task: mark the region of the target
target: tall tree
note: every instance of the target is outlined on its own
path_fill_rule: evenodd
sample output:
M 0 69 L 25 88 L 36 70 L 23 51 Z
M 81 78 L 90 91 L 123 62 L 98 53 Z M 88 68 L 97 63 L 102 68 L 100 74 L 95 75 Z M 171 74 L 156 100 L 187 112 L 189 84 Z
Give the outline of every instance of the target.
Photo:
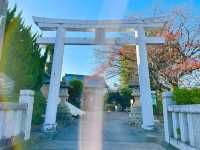
M 42 80 L 46 61 L 48 54 L 48 50 L 42 56 L 41 50 L 36 42 L 37 34 L 32 34 L 30 26 L 26 26 L 23 21 L 21 14 L 17 14 L 17 8 L 16 6 L 12 9 L 7 11 L 5 34 L 3 48 L 2 58 L 0 64 L 0 71 L 6 73 L 10 78 L 14 80 L 14 90 L 12 99 L 8 99 L 11 101 L 19 99 L 14 95 L 19 93 L 19 90 L 24 89 L 31 89 L 36 91 L 35 96 L 34 106 L 33 113 L 33 118 L 32 120 L 34 124 L 39 124 L 43 122 L 43 118 L 42 115 L 44 114 L 46 102 L 43 96 L 39 90 L 42 84 Z
M 148 36 L 153 36 L 162 35 L 166 39 L 166 43 L 163 45 L 147 45 L 150 72 L 151 84 L 154 89 L 158 89 L 160 90 L 164 88 L 170 88 L 173 86 L 178 86 L 181 77 L 191 72 L 200 68 L 199 60 L 193 57 L 200 57 L 200 31 L 199 24 L 196 20 L 190 21 L 187 16 L 184 12 L 180 12 L 175 11 L 171 15 L 173 19 L 169 20 L 166 25 L 162 29 L 158 30 L 147 31 L 146 34 Z M 115 47 L 108 50 L 96 50 L 98 56 L 97 59 L 101 60 L 101 62 L 107 67 L 103 67 L 109 78 L 120 74 L 122 86 L 125 82 L 125 84 L 131 80 L 127 78 L 132 78 L 133 74 L 129 76 L 129 72 L 135 73 L 136 71 L 130 69 L 131 64 L 136 64 L 136 58 L 134 49 L 130 55 L 131 50 L 127 47 L 120 48 L 119 45 L 117 48 Z M 188 69 L 182 69 L 186 67 Z M 107 53 L 107 55 L 104 54 Z
M 150 46 L 148 47 L 150 55 L 150 59 L 149 63 L 151 74 L 151 76 L 154 86 L 158 87 L 162 87 L 169 88 L 172 86 L 179 86 L 180 78 L 187 74 L 190 74 L 191 72 L 200 68 L 200 63 L 198 58 L 200 53 L 200 35 L 199 37 L 200 32 L 199 23 L 195 20 L 189 20 L 189 17 L 182 11 L 178 12 L 176 11 L 172 13 L 173 19 L 168 22 L 163 31 L 163 35 L 166 40 L 166 44 L 159 46 Z
M 3 50 L 3 56 L 1 62 L 1 70 L 14 80 L 15 84 L 14 90 L 18 93 L 20 89 L 31 89 L 35 90 L 39 89 L 42 83 L 42 78 L 44 70 L 44 66 L 46 61 L 46 55 L 42 56 L 41 54 L 41 50 L 36 42 L 37 34 L 32 34 L 31 29 L 31 27 L 25 25 L 21 16 L 21 13 L 19 14 L 16 13 L 17 10 L 16 5 L 13 9 L 8 11 L 7 14 L 6 23 L 5 34 Z
M 121 88 L 126 88 L 132 85 L 138 84 L 138 75 L 136 59 L 136 47 L 131 45 L 124 45 L 120 50 L 121 55 L 119 56 L 120 58 L 120 76 L 120 82 Z
M 47 45 L 46 47 L 45 56 L 46 58 L 45 71 L 46 74 L 51 75 L 52 62 L 53 60 L 54 46 L 52 45 Z

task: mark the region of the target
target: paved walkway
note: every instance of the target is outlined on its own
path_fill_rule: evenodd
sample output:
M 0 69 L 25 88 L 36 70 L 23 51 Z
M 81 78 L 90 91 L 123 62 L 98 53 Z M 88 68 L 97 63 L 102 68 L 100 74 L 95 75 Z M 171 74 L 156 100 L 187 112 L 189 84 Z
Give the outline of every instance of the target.
M 104 117 L 103 134 L 103 150 L 174 150 L 173 148 L 166 146 L 163 142 L 163 137 L 162 132 L 163 131 L 159 130 L 155 132 L 148 132 L 141 129 L 130 127 L 128 124 L 128 114 L 124 112 L 114 112 L 110 113 L 105 113 Z M 78 146 L 79 138 L 79 124 L 80 123 L 76 122 L 75 123 L 67 128 L 61 130 L 55 138 L 54 140 L 39 140 L 30 147 L 28 147 L 28 150 L 30 149 L 35 150 L 79 150 Z M 89 145 L 92 142 L 88 141 L 87 141 Z

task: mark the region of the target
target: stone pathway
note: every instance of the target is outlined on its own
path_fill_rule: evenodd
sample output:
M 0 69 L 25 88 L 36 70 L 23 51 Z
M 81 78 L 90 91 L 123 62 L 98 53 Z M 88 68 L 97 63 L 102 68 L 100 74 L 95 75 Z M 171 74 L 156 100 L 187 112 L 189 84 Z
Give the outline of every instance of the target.
M 128 114 L 124 112 L 113 112 L 109 113 L 105 113 L 104 117 L 103 130 L 103 150 L 174 150 L 173 148 L 168 146 L 164 144 L 162 131 L 163 130 L 159 129 L 155 132 L 144 131 L 144 130 L 136 128 L 130 127 L 128 124 Z M 79 144 L 79 125 L 78 121 L 77 121 L 70 126 L 64 129 L 60 130 L 59 131 L 59 132 L 53 140 L 42 139 L 31 145 L 26 148 L 28 150 L 79 150 L 78 146 Z M 90 141 L 86 141 L 86 143 L 91 144 L 92 142 Z

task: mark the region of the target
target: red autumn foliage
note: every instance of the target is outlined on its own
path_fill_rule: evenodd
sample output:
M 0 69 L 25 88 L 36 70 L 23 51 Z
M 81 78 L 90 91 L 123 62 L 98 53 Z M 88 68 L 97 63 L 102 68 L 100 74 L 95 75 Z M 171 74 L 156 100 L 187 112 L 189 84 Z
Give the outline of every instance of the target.
M 170 64 L 170 59 L 173 58 L 174 53 L 176 57 L 177 56 L 180 55 L 178 59 L 179 59 L 176 63 L 172 64 L 170 65 L 172 66 L 167 67 L 160 71 L 169 77 L 175 77 L 183 75 L 192 71 L 200 68 L 200 62 L 197 60 L 187 56 L 182 49 L 182 47 L 179 42 L 178 39 L 181 38 L 181 33 L 178 31 L 174 32 L 172 31 L 168 28 L 165 32 L 164 35 L 165 39 L 171 44 L 169 48 L 172 48 L 171 53 L 171 55 L 172 57 L 168 57 L 168 61 L 165 61 Z M 186 41 L 185 40 L 184 47 L 185 49 L 194 48 L 194 49 L 199 47 L 199 43 L 195 43 L 192 41 L 194 39 L 191 39 L 191 42 L 190 40 Z M 175 44 L 173 43 L 175 40 Z
M 167 27 L 163 33 L 163 35 L 166 41 L 168 41 L 172 42 L 173 41 L 177 41 L 177 40 L 180 36 L 180 32 L 178 31 L 174 32 L 169 28 L 171 27 Z
M 185 73 L 189 73 L 192 72 L 192 71 L 200 68 L 200 62 L 194 59 L 191 59 L 189 58 L 187 59 L 183 62 L 179 64 L 174 64 L 176 65 L 170 66 L 168 67 L 163 70 L 161 70 L 161 73 L 164 73 L 165 76 L 166 74 L 170 77 L 176 77 L 181 75 Z
M 199 54 L 200 50 L 200 41 L 198 37 L 200 34 L 199 30 L 193 29 L 188 26 L 187 22 L 183 18 L 183 22 L 173 22 L 169 23 L 165 26 L 164 31 L 162 28 L 162 36 L 165 38 L 166 42 L 164 45 L 147 45 L 149 60 L 149 65 L 150 71 L 151 81 L 153 81 L 157 88 L 165 88 L 165 85 L 159 81 L 159 76 L 162 76 L 169 84 L 173 86 L 177 86 L 179 81 L 180 77 L 186 74 L 190 73 L 194 70 L 200 69 L 200 62 L 196 59 L 192 59 L 192 56 Z M 135 50 L 129 48 L 129 47 L 125 46 L 125 47 L 110 52 L 109 59 L 101 65 L 99 69 L 97 69 L 95 74 L 99 74 L 102 70 L 107 71 L 107 69 L 114 70 L 116 69 L 118 71 L 114 71 L 114 75 L 119 75 L 121 67 L 121 62 L 126 59 L 129 64 L 125 63 L 124 67 L 131 72 L 137 72 L 137 67 L 133 67 L 133 65 L 136 65 L 136 61 Z M 153 30 L 150 34 L 155 35 L 161 35 L 157 30 L 155 34 Z M 184 17 L 181 15 L 174 18 Z M 103 50 L 102 53 L 106 53 Z M 111 74 L 113 73 L 111 70 Z

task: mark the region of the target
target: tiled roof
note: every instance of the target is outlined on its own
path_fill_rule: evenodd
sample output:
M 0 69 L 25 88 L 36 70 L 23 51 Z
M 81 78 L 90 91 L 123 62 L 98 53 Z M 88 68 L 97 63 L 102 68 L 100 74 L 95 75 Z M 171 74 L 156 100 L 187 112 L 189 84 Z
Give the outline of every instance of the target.
M 67 86 L 71 80 L 80 80 L 84 83 L 84 87 L 91 87 L 96 88 L 94 87 L 98 88 L 103 87 L 107 87 L 106 83 L 104 78 L 99 76 L 96 76 L 92 77 L 94 76 L 84 75 L 68 74 L 66 74 L 63 78 L 63 82 L 66 82 Z
M 96 88 L 105 87 L 107 88 L 108 87 L 104 78 L 100 76 L 95 76 L 95 77 L 87 75 L 70 74 L 69 74 L 67 74 L 62 78 L 61 87 L 67 87 L 69 86 L 69 82 L 72 80 L 79 80 L 83 82 L 84 83 L 84 87 L 91 87 L 95 88 L 96 86 Z M 43 82 L 45 84 L 49 84 L 50 76 L 46 74 L 45 74 Z

